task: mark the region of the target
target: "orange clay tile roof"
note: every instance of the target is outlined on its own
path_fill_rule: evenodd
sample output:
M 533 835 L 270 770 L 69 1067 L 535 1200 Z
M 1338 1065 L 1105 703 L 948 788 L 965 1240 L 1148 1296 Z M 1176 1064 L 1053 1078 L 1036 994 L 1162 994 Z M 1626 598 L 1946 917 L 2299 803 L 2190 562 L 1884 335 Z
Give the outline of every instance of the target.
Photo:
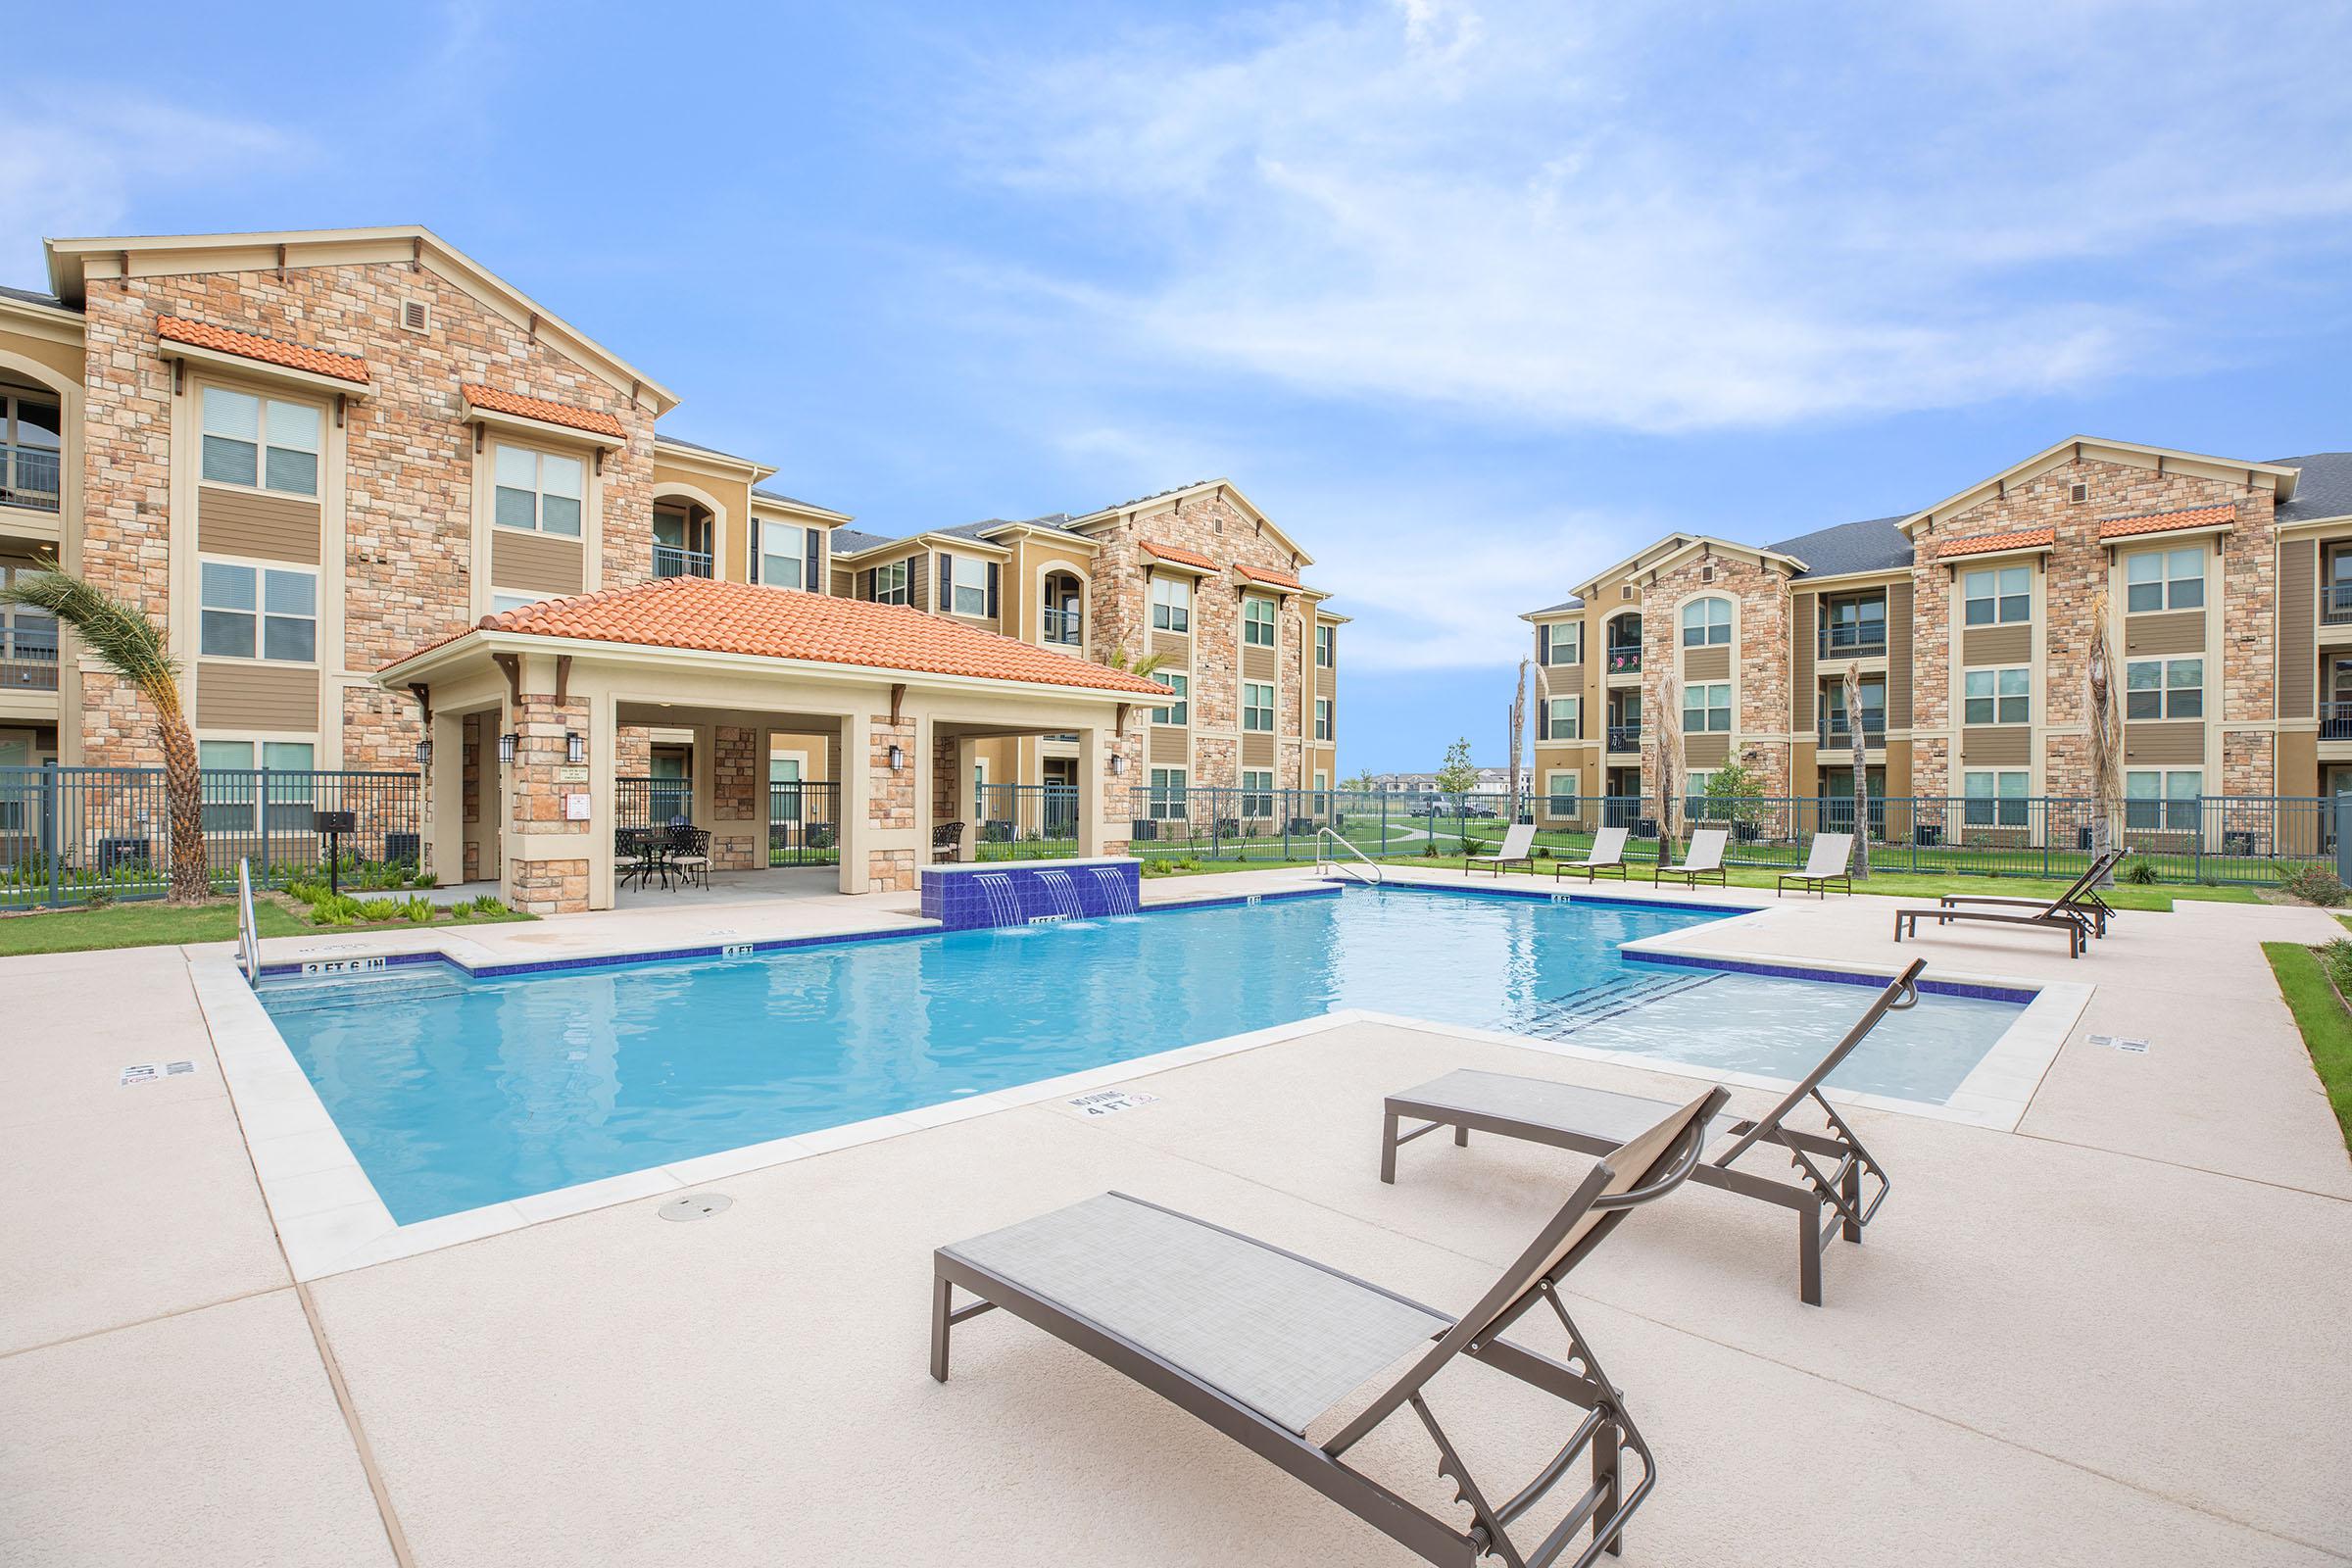
M 1942 559 L 2034 549 L 2052 546 L 2054 542 L 2054 526 L 2035 529 L 1942 541 L 1936 546 L 1936 558 Z
M 1146 553 L 1164 560 L 1209 571 L 1220 570 L 1217 563 L 1205 556 L 1186 548 L 1146 539 L 1138 542 Z
M 577 408 L 503 391 L 482 385 L 467 385 L 463 388 L 464 398 L 470 405 L 513 416 L 574 428 L 624 440 L 627 433 L 618 418 L 611 414 Z
M 546 600 L 481 618 L 478 629 L 934 674 L 1028 682 L 1166 699 L 1169 691 L 1149 679 L 913 610 L 800 591 L 683 576 L 600 593 Z
M 1234 569 L 1245 578 L 1261 583 L 1296 590 L 1301 589 L 1303 585 L 1297 576 L 1277 570 L 1257 567 L 1237 563 Z
M 363 359 L 247 333 L 167 315 L 157 318 L 157 336 L 165 339 L 365 385 L 371 381 L 368 367 Z
M 2147 515 L 2105 519 L 2100 524 L 2099 537 L 2105 539 L 2191 528 L 2201 528 L 2231 524 L 2235 521 L 2236 510 L 2232 503 Z

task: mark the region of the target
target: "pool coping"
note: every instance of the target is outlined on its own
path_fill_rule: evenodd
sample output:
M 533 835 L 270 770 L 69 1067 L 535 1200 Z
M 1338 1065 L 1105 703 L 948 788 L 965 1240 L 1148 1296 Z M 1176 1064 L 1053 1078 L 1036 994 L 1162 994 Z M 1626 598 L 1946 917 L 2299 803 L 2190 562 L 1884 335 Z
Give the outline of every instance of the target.
M 738 1174 L 1122 1082 L 1357 1022 L 1375 1023 L 1768 1091 L 1787 1088 L 1787 1080 L 1675 1062 L 1666 1058 L 1350 1007 L 999 1090 L 692 1157 L 402 1225 L 392 1216 L 230 950 L 188 951 L 189 973 L 262 1192 L 294 1278 L 300 1284 Z M 1944 1105 L 1837 1090 L 1827 1092 L 1838 1103 L 2012 1131 L 2092 992 L 2090 985 L 1962 974 L 1938 977 L 1929 988 L 1966 994 L 2034 992 L 2034 999 Z M 705 957 L 750 956 L 810 946 L 947 935 L 936 921 L 907 921 L 901 926 L 742 943 L 584 955 L 528 963 L 469 964 L 440 944 L 388 954 L 341 953 L 391 967 L 441 961 L 475 979 Z M 1880 983 L 1896 971 L 1859 961 L 1837 970 L 1692 944 L 1689 938 L 1716 927 L 1713 923 L 1624 944 L 1623 952 L 1640 960 L 1769 973 L 1857 985 Z M 1704 909 L 1736 919 L 1773 906 L 1624 898 L 1406 882 L 1413 890 L 1538 901 Z M 1138 912 L 1243 906 L 1342 894 L 1336 879 L 1324 885 L 1153 902 Z M 265 978 L 304 968 L 281 961 L 261 966 Z

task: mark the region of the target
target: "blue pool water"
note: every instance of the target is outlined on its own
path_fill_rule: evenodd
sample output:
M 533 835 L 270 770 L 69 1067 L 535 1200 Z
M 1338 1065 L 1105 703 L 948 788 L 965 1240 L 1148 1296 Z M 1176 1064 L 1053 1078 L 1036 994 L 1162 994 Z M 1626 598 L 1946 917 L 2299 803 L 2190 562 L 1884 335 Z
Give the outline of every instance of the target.
M 1785 1078 L 1800 1076 L 1870 1002 L 1863 987 L 1627 963 L 1618 946 L 1718 917 L 1706 911 L 1361 889 L 1348 893 L 1037 927 L 826 945 L 725 960 L 668 961 L 475 980 L 437 964 L 351 982 L 266 981 L 262 1000 L 394 1218 L 403 1224 L 582 1182 L 993 1090 L 1350 1007 L 1534 1034 Z M 1886 1021 L 1832 1080 L 1844 1087 L 1936 1102 L 1947 1096 L 2020 1010 L 2018 1004 L 1935 995 Z

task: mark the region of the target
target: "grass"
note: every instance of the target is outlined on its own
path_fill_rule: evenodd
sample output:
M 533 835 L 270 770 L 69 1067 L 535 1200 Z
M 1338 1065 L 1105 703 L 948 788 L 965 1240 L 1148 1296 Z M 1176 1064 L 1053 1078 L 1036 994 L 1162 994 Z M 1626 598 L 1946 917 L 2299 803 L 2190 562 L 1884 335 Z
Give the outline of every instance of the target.
M 0 956 L 230 941 L 237 938 L 236 905 L 223 899 L 198 906 L 172 906 L 159 902 L 121 903 L 103 907 L 45 910 L 0 918 Z M 277 897 L 256 896 L 256 922 L 263 938 L 311 934 L 321 931 L 411 930 L 534 919 L 516 911 L 436 918 L 429 926 L 403 920 L 339 925 L 314 924 Z
M 2320 951 L 2289 943 L 2265 943 L 2264 949 L 2283 997 L 2293 1014 L 2348 1145 L 2352 1150 L 2352 1018 L 2330 981 Z
M 1868 880 L 1855 883 L 1856 891 L 1878 896 L 1933 900 L 1946 893 L 2054 897 L 2070 888 L 2073 879 L 1875 871 Z M 2187 885 L 2118 885 L 2101 891 L 2101 897 L 2118 909 L 2169 911 L 2177 899 L 2228 903 L 2262 903 L 2258 890 L 2250 887 Z M 1774 891 L 1779 873 L 1774 868 L 1734 866 L 1727 869 L 1727 882 L 1733 887 Z M 1426 858 L 1401 858 L 1387 862 L 1405 867 L 1460 869 L 1465 863 L 1460 856 Z M 1628 876 L 1639 885 L 1649 886 L 1647 861 L 1633 861 Z M 1536 862 L 1542 880 L 1548 886 L 1552 882 L 1547 862 L 1541 859 Z M 1573 878 L 1562 884 L 1571 888 L 1583 885 L 1583 878 Z M 1605 880 L 1595 884 L 1604 889 L 1612 884 Z

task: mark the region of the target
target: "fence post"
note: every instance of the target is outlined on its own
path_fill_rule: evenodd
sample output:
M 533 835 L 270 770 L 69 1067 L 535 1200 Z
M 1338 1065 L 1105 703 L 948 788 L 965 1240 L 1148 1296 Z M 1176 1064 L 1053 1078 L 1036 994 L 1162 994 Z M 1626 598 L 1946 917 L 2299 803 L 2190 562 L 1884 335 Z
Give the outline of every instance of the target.
M 2352 794 L 2337 794 L 2331 798 L 2332 822 L 2334 838 L 2334 853 L 2338 879 L 2352 885 Z
M 63 842 L 63 812 L 61 803 L 65 792 L 58 785 L 59 778 L 53 762 L 44 775 L 42 794 L 42 815 L 43 829 L 49 840 L 47 858 L 49 881 L 48 905 L 52 907 L 59 906 L 61 887 L 60 870 Z
M 2044 820 L 2042 835 L 2042 874 L 2045 880 L 2050 876 L 2050 855 L 2051 819 L 2054 814 L 2053 808 L 2055 803 L 2049 798 L 2045 797 L 2042 802 L 2042 813 Z
M 2201 883 L 2203 879 L 2202 872 L 2206 823 L 2206 798 L 2199 796 L 2196 827 L 2193 835 L 2192 856 L 2192 882 Z M 2226 810 L 2223 817 L 2226 823 Z

